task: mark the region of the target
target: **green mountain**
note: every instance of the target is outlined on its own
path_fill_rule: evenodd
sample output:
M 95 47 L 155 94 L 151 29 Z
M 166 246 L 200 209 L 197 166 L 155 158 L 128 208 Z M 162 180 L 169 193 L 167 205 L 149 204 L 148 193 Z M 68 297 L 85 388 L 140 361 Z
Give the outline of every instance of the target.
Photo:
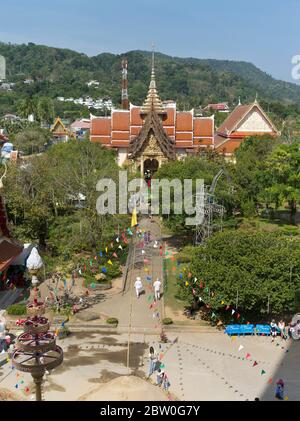
M 12 92 L 0 92 L 0 112 L 15 111 L 17 101 L 29 95 L 48 96 L 54 99 L 59 96 L 78 98 L 85 95 L 90 95 L 95 98 L 104 96 L 111 97 L 116 105 L 120 103 L 121 87 L 121 59 L 126 56 L 128 60 L 129 94 L 131 103 L 141 104 L 146 95 L 150 77 L 151 53 L 143 51 L 133 51 L 120 55 L 105 53 L 92 57 L 70 50 L 37 45 L 33 43 L 18 45 L 0 43 L 0 54 L 6 57 L 7 63 L 7 78 L 9 82 L 17 82 Z M 239 96 L 242 102 L 252 101 L 257 93 L 260 100 L 285 104 L 295 104 L 300 105 L 300 86 L 275 79 L 250 63 L 233 61 L 187 58 L 180 58 L 156 53 L 156 72 L 157 84 L 160 95 L 164 100 L 174 99 L 183 110 L 214 102 L 226 101 L 233 105 L 237 103 Z M 100 88 L 89 88 L 86 83 L 92 79 L 100 81 Z M 28 86 L 22 82 L 27 78 L 33 78 L 36 82 Z

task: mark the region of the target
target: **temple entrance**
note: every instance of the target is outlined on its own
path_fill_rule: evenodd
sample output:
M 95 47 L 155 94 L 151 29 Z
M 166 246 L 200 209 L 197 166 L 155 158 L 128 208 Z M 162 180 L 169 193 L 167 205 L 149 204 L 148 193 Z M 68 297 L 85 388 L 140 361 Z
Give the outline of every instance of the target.
M 151 180 L 153 176 L 157 171 L 159 167 L 159 162 L 155 159 L 149 159 L 151 158 L 144 160 L 144 175 L 146 182 L 152 181 Z

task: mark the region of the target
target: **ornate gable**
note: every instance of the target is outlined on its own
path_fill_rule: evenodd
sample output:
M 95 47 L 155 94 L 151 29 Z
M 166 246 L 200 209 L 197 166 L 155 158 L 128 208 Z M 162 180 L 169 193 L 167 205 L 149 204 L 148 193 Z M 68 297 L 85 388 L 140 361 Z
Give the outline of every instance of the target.
M 161 154 L 166 158 L 171 160 L 176 159 L 175 147 L 175 143 L 166 133 L 163 128 L 161 120 L 155 111 L 152 109 L 147 115 L 143 126 L 139 134 L 130 142 L 129 151 L 131 160 L 137 157 L 142 155 L 146 150 L 150 152 L 151 155 Z

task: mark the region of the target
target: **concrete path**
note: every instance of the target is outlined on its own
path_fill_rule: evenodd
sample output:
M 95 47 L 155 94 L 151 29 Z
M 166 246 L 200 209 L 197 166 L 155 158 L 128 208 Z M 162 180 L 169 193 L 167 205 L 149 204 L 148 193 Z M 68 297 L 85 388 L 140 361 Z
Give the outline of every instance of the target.
M 161 316 L 162 308 L 162 303 L 160 302 L 151 309 L 149 307 L 154 304 L 152 297 L 154 293 L 153 288 L 153 283 L 158 276 L 162 280 L 163 267 L 162 262 L 162 258 L 159 254 L 159 249 L 153 247 L 155 240 L 159 241 L 160 246 L 161 233 L 159 225 L 155 222 L 151 222 L 148 218 L 143 218 L 139 223 L 139 228 L 143 231 L 151 231 L 151 243 L 142 247 L 144 240 L 137 238 L 135 240 L 134 251 L 132 260 L 135 260 L 135 264 L 131 263 L 127 279 L 126 288 L 124 294 L 121 292 L 110 297 L 108 296 L 106 300 L 93 307 L 93 311 L 102 313 L 119 319 L 119 328 L 131 326 L 133 328 L 158 329 L 160 324 L 159 318 L 153 316 L 155 310 Z M 142 277 L 143 289 L 143 293 L 138 300 L 135 293 L 134 285 L 137 276 Z M 145 257 L 150 262 L 146 264 L 142 263 Z M 152 281 L 147 281 L 147 276 L 151 277 Z M 140 254 L 143 249 L 146 254 L 144 255 Z

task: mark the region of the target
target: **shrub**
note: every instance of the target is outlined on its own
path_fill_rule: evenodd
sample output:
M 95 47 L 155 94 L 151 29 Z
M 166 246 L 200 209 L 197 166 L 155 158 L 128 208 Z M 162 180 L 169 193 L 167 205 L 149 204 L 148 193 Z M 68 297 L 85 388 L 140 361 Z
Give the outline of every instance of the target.
M 22 315 L 26 315 L 27 311 L 26 304 L 14 304 L 10 306 L 6 309 L 7 314 L 12 315 L 16 315 L 20 316 Z
M 173 320 L 170 318 L 164 318 L 162 321 L 163 324 L 165 325 L 169 325 L 173 324 Z
M 107 324 L 116 325 L 118 324 L 118 319 L 116 318 L 111 317 L 113 318 L 108 318 L 106 321 Z

